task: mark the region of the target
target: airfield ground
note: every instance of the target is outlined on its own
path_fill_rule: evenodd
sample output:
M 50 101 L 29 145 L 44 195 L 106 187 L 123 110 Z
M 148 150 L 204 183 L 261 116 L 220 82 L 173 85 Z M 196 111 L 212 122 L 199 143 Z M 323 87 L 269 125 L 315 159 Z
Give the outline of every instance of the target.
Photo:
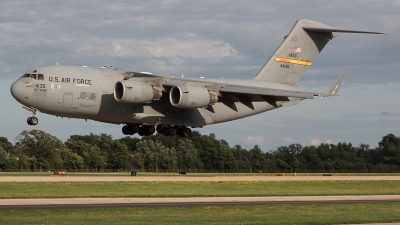
M 349 176 L 345 175 L 335 176 L 263 176 L 184 176 L 186 175 L 178 176 L 94 176 L 86 175 L 76 176 L 54 175 L 48 176 L 0 176 L 0 182 L 82 182 L 97 181 L 124 182 L 139 181 L 143 182 L 147 181 L 151 182 L 180 181 L 248 181 L 342 181 L 351 180 L 355 181 L 389 180 L 400 180 L 400 176 L 390 176 L 386 175 L 382 176 Z
M 8 224 L 29 223 L 45 224 L 50 223 L 63 224 L 63 221 L 92 224 L 125 224 L 129 221 L 137 223 L 148 224 L 160 223 L 169 224 L 206 224 L 215 223 L 219 224 L 246 223 L 262 224 L 266 222 L 273 224 L 331 224 L 385 222 L 400 222 L 400 209 L 398 201 L 400 197 L 397 191 L 393 196 L 390 191 L 399 190 L 400 176 L 391 174 L 379 176 L 375 174 L 371 176 L 343 174 L 337 174 L 330 176 L 319 174 L 302 174 L 283 176 L 252 174 L 245 176 L 241 176 L 221 174 L 202 174 L 198 176 L 194 174 L 180 176 L 164 174 L 160 176 L 154 174 L 148 175 L 130 176 L 126 174 L 79 174 L 53 175 L 44 173 L 37 175 L 28 173 L 11 176 L 0 172 L 0 184 L 14 186 L 8 190 L 14 189 L 14 193 L 26 191 L 31 188 L 34 193 L 46 192 L 44 185 L 49 186 L 49 190 L 53 190 L 55 186 L 65 184 L 70 188 L 75 185 L 94 183 L 83 189 L 89 189 L 106 184 L 105 191 L 118 192 L 118 188 L 122 188 L 126 182 L 132 186 L 145 185 L 148 191 L 153 184 L 192 183 L 198 189 L 202 189 L 199 183 L 214 184 L 230 184 L 236 186 L 241 183 L 250 184 L 246 189 L 252 189 L 256 183 L 264 183 L 268 181 L 288 181 L 286 182 L 271 182 L 280 185 L 288 185 L 275 189 L 289 191 L 293 196 L 281 197 L 232 197 L 184 198 L 180 197 L 166 198 L 128 198 L 124 197 L 96 198 L 65 197 L 54 199 L 26 196 L 21 199 L 15 196 L 8 200 L 6 196 L 12 196 L 12 192 L 0 199 L 0 207 L 16 206 L 16 210 L 6 211 L 0 211 L 1 219 Z M 362 186 L 350 186 L 349 190 L 354 192 L 341 196 L 294 196 L 299 188 L 298 184 L 312 185 L 302 188 L 311 195 L 318 195 L 316 191 L 326 190 L 331 184 L 350 185 L 356 183 Z M 139 207 L 135 208 L 126 208 L 131 202 L 165 204 L 165 206 L 148 209 Z M 44 209 L 56 208 L 63 204 L 68 206 L 64 208 L 60 207 L 56 214 L 53 210 L 24 210 L 18 207 L 29 206 L 33 208 Z M 100 209 L 95 207 L 91 209 L 78 208 L 86 204 L 97 204 L 106 204 L 106 208 Z M 200 202 L 198 206 L 186 208 L 181 208 L 180 204 L 194 201 Z M 281 205 L 265 204 L 256 204 L 262 201 L 286 201 Z M 247 202 L 248 204 L 232 206 L 224 206 L 224 201 L 231 202 Z M 334 204 L 322 204 L 317 201 L 338 201 Z M 360 189 L 373 191 L 360 196 Z M 344 201 L 364 201 L 365 204 L 346 202 L 340 202 Z M 383 200 L 372 204 L 369 200 Z M 223 203 L 219 205 L 213 205 L 213 201 Z M 328 186 L 315 188 L 311 186 L 324 185 Z M 211 203 L 202 206 L 202 201 Z M 383 191 L 379 196 L 375 190 Z M 343 192 L 345 188 L 335 188 Z M 108 203 L 114 203 L 118 206 L 114 207 Z M 36 185 L 43 185 L 40 187 L 32 188 Z M 133 185 L 132 180 L 139 182 Z M 40 208 L 41 205 L 49 208 Z M 110 189 L 108 185 L 114 185 Z M 169 191 L 163 188 L 164 192 Z

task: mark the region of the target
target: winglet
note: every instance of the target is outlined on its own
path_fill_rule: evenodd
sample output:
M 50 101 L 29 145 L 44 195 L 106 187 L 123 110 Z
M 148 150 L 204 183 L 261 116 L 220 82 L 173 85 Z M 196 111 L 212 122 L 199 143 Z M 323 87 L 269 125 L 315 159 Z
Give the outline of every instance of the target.
M 345 75 L 345 73 L 342 73 L 337 79 L 328 91 L 327 93 L 323 94 L 317 94 L 314 96 L 325 97 L 334 96 L 338 96 L 338 93 L 343 79 Z

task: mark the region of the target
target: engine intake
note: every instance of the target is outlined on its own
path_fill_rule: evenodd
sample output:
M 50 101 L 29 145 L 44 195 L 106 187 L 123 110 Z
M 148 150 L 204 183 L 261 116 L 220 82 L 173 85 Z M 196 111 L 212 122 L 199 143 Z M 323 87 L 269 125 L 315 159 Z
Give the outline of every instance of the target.
M 175 86 L 171 88 L 170 95 L 170 102 L 174 107 L 183 108 L 199 108 L 208 106 L 210 104 L 215 104 L 218 100 L 218 95 L 214 92 L 212 92 L 207 89 L 203 87 L 197 87 L 191 86 L 181 85 L 179 86 Z
M 150 84 L 132 81 L 126 80 L 122 80 L 124 81 L 119 81 L 115 84 L 114 89 L 114 96 L 115 100 L 124 103 L 143 103 L 148 102 L 154 99 L 158 99 L 160 98 L 162 94 L 161 90 L 159 90 L 150 85 Z

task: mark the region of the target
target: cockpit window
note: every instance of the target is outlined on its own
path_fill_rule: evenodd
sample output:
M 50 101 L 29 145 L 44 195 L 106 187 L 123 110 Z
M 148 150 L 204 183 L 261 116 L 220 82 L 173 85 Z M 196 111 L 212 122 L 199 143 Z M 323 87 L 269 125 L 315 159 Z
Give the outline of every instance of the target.
M 25 74 L 21 77 L 30 77 L 34 79 L 40 80 L 44 80 L 44 75 L 42 74 Z

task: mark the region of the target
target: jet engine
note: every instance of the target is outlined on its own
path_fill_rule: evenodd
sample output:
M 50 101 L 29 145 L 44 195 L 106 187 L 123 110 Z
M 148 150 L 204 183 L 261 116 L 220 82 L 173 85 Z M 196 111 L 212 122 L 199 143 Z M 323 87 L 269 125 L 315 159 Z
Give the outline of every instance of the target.
M 218 97 L 217 93 L 209 91 L 209 90 L 203 87 L 197 87 L 191 86 L 182 85 L 178 86 L 174 86 L 170 91 L 170 103 L 174 106 L 180 108 L 197 108 L 206 107 L 207 105 L 216 103 L 218 101 Z
M 136 82 L 135 81 L 123 80 L 124 81 L 119 81 L 115 84 L 114 89 L 114 96 L 115 100 L 120 102 L 127 103 L 143 103 L 148 102 L 154 99 L 158 99 L 160 98 L 162 94 L 161 90 L 159 90 L 155 88 L 151 85 L 146 83 Z

